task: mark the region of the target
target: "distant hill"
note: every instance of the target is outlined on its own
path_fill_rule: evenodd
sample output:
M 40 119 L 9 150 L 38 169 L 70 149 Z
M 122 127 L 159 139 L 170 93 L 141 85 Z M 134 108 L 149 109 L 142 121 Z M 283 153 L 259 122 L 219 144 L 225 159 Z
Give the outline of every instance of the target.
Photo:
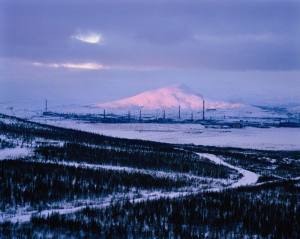
M 95 104 L 95 106 L 100 108 L 117 109 L 135 109 L 142 108 L 147 110 L 166 109 L 171 109 L 180 107 L 184 110 L 197 110 L 202 109 L 203 103 L 203 99 L 202 95 L 194 93 L 186 87 L 171 86 L 173 87 L 166 87 L 148 91 L 146 91 L 136 95 L 118 100 L 109 102 Z M 241 104 L 234 104 L 226 102 L 218 101 L 212 101 L 208 99 L 205 99 L 205 104 L 206 108 L 211 109 L 227 109 L 238 108 L 242 106 Z

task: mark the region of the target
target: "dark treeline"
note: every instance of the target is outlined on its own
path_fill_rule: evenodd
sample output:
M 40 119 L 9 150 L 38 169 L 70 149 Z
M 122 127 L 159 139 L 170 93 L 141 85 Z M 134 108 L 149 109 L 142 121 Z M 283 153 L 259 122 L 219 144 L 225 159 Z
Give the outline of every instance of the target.
M 6 140 L 0 139 L 0 149 L 9 148 L 15 147 L 14 146 L 14 144 Z
M 227 160 L 230 164 L 238 166 L 249 170 L 257 173 L 266 177 L 275 176 L 283 177 L 288 178 L 292 178 L 300 176 L 300 160 L 295 160 L 291 158 L 287 158 L 287 160 L 278 160 L 270 162 L 273 158 L 260 158 L 258 155 L 255 159 L 253 156 L 250 157 L 247 155 L 243 156 L 237 157 L 226 157 L 226 162 Z
M 267 150 L 249 149 L 245 149 L 230 147 L 218 147 L 214 146 L 188 145 L 184 145 L 184 149 L 185 148 L 189 150 L 202 152 L 211 153 L 217 153 L 220 155 L 229 156 L 236 157 L 234 156 L 242 157 L 242 155 L 247 155 L 254 158 L 258 156 L 261 158 L 266 157 L 274 159 L 291 158 L 300 160 L 300 151 L 287 150 Z M 183 146 L 181 145 L 177 145 L 181 147 Z
M 154 150 L 161 150 L 170 151 L 174 150 L 174 146 L 176 147 L 183 148 L 183 145 L 175 145 L 144 140 L 124 139 L 113 137 L 100 135 L 98 134 L 54 126 L 33 122 L 12 116 L 5 115 L 0 113 L 0 118 L 9 119 L 13 122 L 11 124 L 2 122 L 0 121 L 0 133 L 14 134 L 17 137 L 24 136 L 22 137 L 32 138 L 39 137 L 47 139 L 62 140 L 80 143 L 86 143 L 103 145 L 104 144 L 122 146 L 136 145 L 140 148 L 141 147 L 150 148 Z M 195 151 L 204 152 L 239 158 L 245 157 L 246 154 L 248 158 L 256 159 L 259 154 L 259 158 L 266 157 L 279 160 L 285 158 L 291 158 L 300 160 L 300 151 L 287 151 L 265 150 L 242 149 L 229 147 L 201 146 L 189 145 L 185 145 L 184 148 L 191 151 Z
M 276 151 L 245 149 L 230 148 L 226 147 L 200 146 L 193 146 L 189 145 L 183 147 L 188 150 L 192 150 L 196 152 L 201 152 L 210 153 L 224 157 L 227 161 L 234 165 L 236 165 L 258 173 L 265 176 L 276 175 L 281 177 L 285 177 L 290 178 L 300 176 L 300 151 Z M 276 168 L 276 170 L 273 169 Z
M 139 189 L 163 189 L 168 190 L 188 185 L 188 181 L 174 180 L 166 178 L 157 178 L 150 175 L 135 173 L 130 173 L 123 171 L 114 171 L 102 169 L 93 170 L 66 166 L 33 162 L 5 160 L 0 162 L 0 206 L 1 210 L 19 205 L 24 205 L 29 203 L 32 206 L 43 204 L 60 200 L 72 200 L 80 198 L 88 198 L 106 196 L 109 194 L 121 192 L 125 193 L 134 188 Z
M 29 121 L 19 118 L 11 116 L 0 114 L 0 118 L 10 119 L 12 123 L 6 123 L 0 120 L 0 133 L 17 137 L 23 137 L 24 139 L 31 140 L 37 137 L 48 139 L 65 141 L 98 145 L 107 145 L 121 147 L 133 147 L 156 150 L 169 152 L 175 150 L 173 146 L 169 144 L 150 141 L 129 139 L 124 139 L 113 137 L 101 135 L 94 133 L 87 132 L 73 129 L 69 129 L 60 127 L 43 124 Z
M 21 138 L 26 141 L 31 142 L 37 138 L 41 138 L 62 141 L 71 142 L 67 146 L 62 148 L 56 147 L 40 147 L 36 152 L 40 155 L 46 157 L 50 156 L 66 160 L 83 161 L 93 163 L 110 163 L 120 165 L 125 165 L 137 167 L 143 167 L 155 169 L 165 169 L 183 172 L 192 172 L 204 176 L 227 178 L 233 171 L 225 167 L 214 165 L 206 160 L 200 160 L 197 155 L 189 151 L 177 149 L 169 144 L 147 141 L 123 139 L 110 137 L 81 131 L 40 124 L 13 117 L 1 115 L 10 119 L 12 123 L 6 123 L 0 122 L 0 132 L 3 134 L 8 134 L 10 137 Z M 97 145 L 98 150 L 93 147 L 80 146 L 80 144 L 88 144 Z
M 127 166 L 139 168 L 143 168 L 161 170 L 169 170 L 179 172 L 189 172 L 197 175 L 222 178 L 229 178 L 230 173 L 234 173 L 234 171 L 223 166 L 213 164 L 207 160 L 199 158 L 198 155 L 182 150 L 177 150 L 165 152 L 166 151 L 147 150 L 132 148 L 125 148 L 127 149 L 108 147 L 110 148 L 101 148 L 91 147 L 83 145 L 71 143 L 66 143 L 63 147 L 53 146 L 40 146 L 35 150 L 36 158 L 46 160 L 52 159 L 52 160 L 84 162 L 99 164 L 106 164 Z
M 174 200 L 163 199 L 132 204 L 128 202 L 115 205 L 105 209 L 99 210 L 87 208 L 78 213 L 70 215 L 60 215 L 56 214 L 43 218 L 36 216 L 32 218 L 31 223 L 21 226 L 4 224 L 0 227 L 3 234 L 11 236 L 20 233 L 29 237 L 39 233 L 48 233 L 72 236 L 85 236 L 89 238 L 202 238 L 242 238 L 246 236 L 250 238 L 300 238 L 300 188 L 295 186 L 293 182 L 282 182 L 258 187 L 241 188 L 236 190 L 230 190 L 220 193 L 206 193 L 195 196 L 191 196 Z

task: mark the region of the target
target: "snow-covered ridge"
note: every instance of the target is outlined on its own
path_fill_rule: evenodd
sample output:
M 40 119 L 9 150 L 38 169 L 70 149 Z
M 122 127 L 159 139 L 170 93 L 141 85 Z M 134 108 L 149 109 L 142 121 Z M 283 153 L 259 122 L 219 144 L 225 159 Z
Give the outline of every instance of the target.
M 135 203 L 163 198 L 167 198 L 171 199 L 196 194 L 203 192 L 219 192 L 227 188 L 235 188 L 241 186 L 248 185 L 257 183 L 255 179 L 249 181 L 247 175 L 244 171 L 255 174 L 249 171 L 244 170 L 226 163 L 221 159 L 214 155 L 210 154 L 197 154 L 201 157 L 205 157 L 215 163 L 227 166 L 236 170 L 240 170 L 244 177 L 233 183 L 232 180 L 222 180 L 198 177 L 191 175 L 190 174 L 190 179 L 203 180 L 203 184 L 185 188 L 180 188 L 186 190 L 168 191 L 148 191 L 142 192 L 138 195 L 131 194 L 127 195 L 130 202 Z M 54 213 L 63 214 L 68 214 L 77 212 L 85 208 L 88 204 L 75 206 L 75 202 L 74 205 L 68 205 L 68 207 L 46 209 L 38 212 L 37 210 L 28 211 L 21 208 L 17 214 L 2 214 L 0 217 L 0 222 L 22 223 L 29 222 L 33 214 L 38 214 L 41 216 L 47 216 Z M 73 162 L 70 163 L 66 162 L 45 162 L 48 163 L 52 163 L 66 165 L 71 167 L 92 168 L 96 170 L 101 169 L 115 170 L 136 171 L 136 169 L 125 167 L 116 167 L 109 165 L 101 165 L 81 164 Z M 94 208 L 103 208 L 111 206 L 111 198 L 110 196 L 102 200 L 89 203 L 88 206 Z M 141 170 L 142 173 L 155 174 L 158 176 L 169 177 L 173 173 L 160 172 L 156 173 L 149 170 Z M 187 174 L 176 174 L 172 176 L 189 177 Z M 210 186 L 205 185 L 205 181 L 210 182 Z
M 134 96 L 110 102 L 100 103 L 95 104 L 95 106 L 101 108 L 118 109 L 127 108 L 125 109 L 136 108 L 142 108 L 147 110 L 166 109 L 179 108 L 179 104 L 182 109 L 197 110 L 202 109 L 203 105 L 203 96 L 199 94 L 194 93 L 190 90 L 185 87 L 172 86 L 143 92 Z M 213 101 L 205 99 L 206 108 L 220 109 L 224 109 L 239 108 L 242 104 L 233 104 L 225 102 L 219 101 Z

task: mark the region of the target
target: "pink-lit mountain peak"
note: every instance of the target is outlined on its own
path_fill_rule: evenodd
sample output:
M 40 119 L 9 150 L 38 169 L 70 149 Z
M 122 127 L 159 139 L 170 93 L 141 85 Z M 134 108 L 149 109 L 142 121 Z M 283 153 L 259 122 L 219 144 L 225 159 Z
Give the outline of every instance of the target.
M 176 108 L 180 105 L 182 109 L 202 109 L 203 101 L 203 97 L 199 94 L 194 94 L 191 90 L 184 86 L 171 86 L 143 92 L 134 96 L 110 102 L 96 104 L 97 107 L 106 108 L 118 109 L 141 108 L 150 110 L 161 109 L 167 109 Z M 240 106 L 237 104 L 231 104 L 224 102 L 216 102 L 210 101 L 206 99 L 206 107 L 211 108 L 235 108 Z

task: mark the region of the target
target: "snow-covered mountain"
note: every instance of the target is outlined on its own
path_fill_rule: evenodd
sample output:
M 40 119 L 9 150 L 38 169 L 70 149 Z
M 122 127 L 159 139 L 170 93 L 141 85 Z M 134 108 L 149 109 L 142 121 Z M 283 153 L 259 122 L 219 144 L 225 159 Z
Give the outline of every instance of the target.
M 94 106 L 101 108 L 116 109 L 132 109 L 142 108 L 147 110 L 166 109 L 178 108 L 180 106 L 184 110 L 197 110 L 202 109 L 203 103 L 203 97 L 199 94 L 193 93 L 192 91 L 185 87 L 172 86 L 143 92 L 134 96 L 110 102 L 99 103 Z M 208 99 L 205 99 L 205 107 L 208 109 L 228 109 L 237 108 L 241 107 L 241 104 L 235 104 L 219 101 L 212 101 Z
M 192 114 L 195 119 L 202 118 L 203 97 L 184 86 L 171 86 L 143 92 L 133 96 L 115 101 L 85 105 L 69 104 L 60 105 L 48 104 L 48 110 L 53 112 L 83 114 L 100 114 L 105 109 L 107 114 L 117 114 L 122 115 L 127 114 L 129 110 L 131 115 L 139 117 L 139 110 L 142 109 L 142 114 L 155 117 L 163 117 L 163 114 L 170 118 L 178 117 L 178 108 L 180 105 L 182 119 L 190 119 Z M 276 118 L 299 117 L 299 104 L 295 104 L 287 106 L 259 106 L 237 103 L 232 103 L 221 101 L 215 101 L 205 97 L 205 115 L 207 119 L 213 119 L 246 118 L 248 120 L 256 118 Z M 13 105 L 12 103 L 0 103 L 0 112 L 13 115 L 30 118 L 36 115 L 40 115 L 43 110 L 40 106 L 36 108 L 32 107 L 32 104 Z M 217 95 L 211 97 L 217 98 Z M 288 115 L 293 113 L 293 116 Z

